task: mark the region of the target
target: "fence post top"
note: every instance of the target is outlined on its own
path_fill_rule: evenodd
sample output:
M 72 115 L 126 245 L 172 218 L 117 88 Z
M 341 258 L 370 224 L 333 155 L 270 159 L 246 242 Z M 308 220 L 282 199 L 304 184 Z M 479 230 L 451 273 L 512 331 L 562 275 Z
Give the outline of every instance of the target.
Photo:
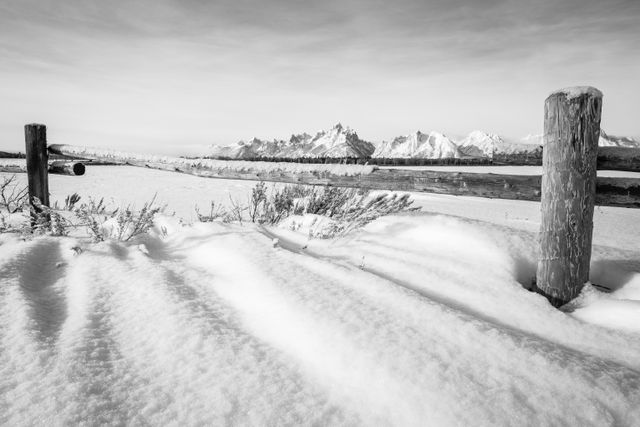
M 596 88 L 591 86 L 573 86 L 575 87 L 570 87 L 559 89 L 551 93 L 547 98 L 548 99 L 555 96 L 565 96 L 569 100 L 585 95 L 592 97 L 600 98 L 604 97 L 603 96 L 602 92 Z
M 30 127 L 45 127 L 47 126 L 43 124 L 33 123 L 29 123 L 31 124 L 27 124 L 26 123 L 25 128 Z

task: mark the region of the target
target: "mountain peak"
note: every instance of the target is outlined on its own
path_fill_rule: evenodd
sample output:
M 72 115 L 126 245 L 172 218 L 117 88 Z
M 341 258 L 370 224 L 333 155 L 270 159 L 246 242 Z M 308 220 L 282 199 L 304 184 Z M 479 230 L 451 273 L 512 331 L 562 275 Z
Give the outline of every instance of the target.
M 501 138 L 496 134 L 492 133 L 481 130 L 475 130 L 471 132 L 470 132 L 467 137 L 470 138 L 476 138 L 480 139 L 481 138 L 487 138 L 496 139 Z
M 407 135 L 397 137 L 389 142 L 384 142 L 378 146 L 372 157 L 401 158 L 456 158 L 460 157 L 460 153 L 454 142 L 444 135 L 440 133 L 432 131 L 427 135 L 418 130 Z
M 306 133 L 292 134 L 288 140 L 276 140 L 270 141 L 254 138 L 248 142 L 240 142 L 234 145 L 221 147 L 212 147 L 213 156 L 241 159 L 246 158 L 273 157 L 278 158 L 323 157 L 370 157 L 375 148 L 371 143 L 360 139 L 356 132 L 340 123 L 336 123 L 330 130 L 320 130 L 314 137 Z
M 444 138 L 449 139 L 446 135 L 440 132 L 436 131 L 430 131 L 429 134 L 430 137 L 439 138 Z
M 631 137 L 624 137 L 616 136 L 608 134 L 601 128 L 599 139 L 599 146 L 614 146 L 623 147 L 640 148 L 640 142 L 635 139 Z
M 507 141 L 499 135 L 480 130 L 471 131 L 465 138 L 453 140 L 441 132 L 433 131 L 426 133 L 416 130 L 411 133 L 374 145 L 361 139 L 354 130 L 338 122 L 329 129 L 320 131 L 313 136 L 307 133 L 294 134 L 287 140 L 276 139 L 269 141 L 256 138 L 245 140 L 229 146 L 211 146 L 210 156 L 241 159 L 266 157 L 285 158 L 316 157 L 359 157 L 418 158 L 451 158 L 468 157 L 491 158 L 496 154 L 510 154 L 539 153 L 543 142 L 543 135 L 530 135 L 518 141 Z M 609 135 L 602 129 L 598 145 L 603 146 L 634 147 L 640 148 L 640 140 L 632 138 Z

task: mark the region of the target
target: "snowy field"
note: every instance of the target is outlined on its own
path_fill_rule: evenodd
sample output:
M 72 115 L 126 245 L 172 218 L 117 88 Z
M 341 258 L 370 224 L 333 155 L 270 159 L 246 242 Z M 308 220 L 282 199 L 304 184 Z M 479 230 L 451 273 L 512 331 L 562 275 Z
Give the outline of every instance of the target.
M 589 285 L 578 299 L 559 312 L 542 297 L 526 290 L 535 274 L 539 203 L 424 194 L 412 195 L 422 212 L 381 218 L 348 236 L 329 240 L 308 239 L 309 218 L 293 216 L 277 227 L 193 222 L 196 203 L 205 212 L 210 201 L 246 200 L 255 182 L 218 180 L 139 168 L 89 166 L 84 177 L 50 176 L 52 203 L 72 193 L 140 205 L 154 195 L 176 216 L 161 216 L 150 234 L 136 241 L 91 243 L 83 239 L 42 237 L 25 241 L 16 235 L 0 234 L 0 425 L 247 425 L 488 426 L 503 425 L 640 426 L 640 209 L 596 207 L 591 282 L 612 289 L 606 294 Z

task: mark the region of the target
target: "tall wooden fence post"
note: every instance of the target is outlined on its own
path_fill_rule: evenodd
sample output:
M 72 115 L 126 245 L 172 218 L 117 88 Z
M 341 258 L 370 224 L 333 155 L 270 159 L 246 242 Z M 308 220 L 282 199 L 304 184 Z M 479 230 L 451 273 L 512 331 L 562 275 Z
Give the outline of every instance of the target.
M 559 307 L 577 296 L 589 278 L 596 183 L 596 166 L 602 102 L 602 93 L 593 87 L 573 87 L 554 92 L 545 101 L 543 168 L 541 192 L 541 205 L 540 256 L 538 261 L 536 283 L 538 288 L 554 306 Z
M 32 225 L 36 222 L 40 209 L 33 204 L 34 198 L 39 199 L 40 203 L 45 206 L 49 207 L 48 172 L 48 157 L 46 135 L 46 126 L 41 124 L 29 124 L 25 126 L 25 143 L 26 163 L 28 178 L 28 183 L 29 201 L 32 208 Z

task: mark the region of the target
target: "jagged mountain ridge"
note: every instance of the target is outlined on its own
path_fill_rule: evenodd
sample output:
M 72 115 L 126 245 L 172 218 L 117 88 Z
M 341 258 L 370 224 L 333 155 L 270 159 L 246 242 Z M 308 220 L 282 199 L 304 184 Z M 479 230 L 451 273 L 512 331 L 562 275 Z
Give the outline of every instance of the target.
M 529 140 L 523 139 L 518 142 L 508 141 L 499 135 L 476 130 L 472 132 L 464 138 L 458 142 L 459 149 L 466 157 L 479 158 L 492 158 L 496 155 L 516 155 L 541 154 L 541 142 L 536 139 Z
M 428 134 L 418 131 L 375 144 L 360 139 L 355 131 L 338 123 L 329 130 L 317 132 L 315 136 L 306 133 L 294 134 L 287 140 L 276 139 L 269 141 L 256 138 L 226 146 L 211 145 L 208 157 L 217 157 L 239 159 L 262 158 L 313 158 L 326 157 L 341 158 L 345 157 L 404 158 L 422 158 L 429 159 L 452 158 L 492 158 L 496 155 L 519 155 L 540 154 L 543 140 L 543 135 L 529 135 L 516 142 L 508 141 L 498 135 L 477 130 L 472 132 L 464 138 L 456 141 L 441 133 L 433 131 Z M 602 129 L 599 141 L 599 146 L 615 146 L 640 148 L 640 141 L 633 138 L 608 135 Z
M 371 157 L 376 147 L 371 143 L 360 139 L 355 131 L 338 123 L 327 131 L 319 131 L 314 137 L 306 133 L 293 135 L 287 140 L 279 140 L 265 141 L 255 138 L 247 142 L 243 141 L 227 146 L 210 146 L 211 152 L 209 156 L 241 159 L 267 157 L 288 158 L 313 157 L 332 157 L 336 158 L 351 157 Z
M 621 147 L 640 148 L 640 141 L 634 138 L 628 137 L 623 137 L 610 135 L 606 134 L 604 130 L 601 130 L 600 135 L 599 142 L 599 146 L 616 146 Z
M 598 144 L 599 146 L 608 147 L 612 146 L 617 147 L 640 148 L 640 140 L 631 137 L 610 135 L 601 129 Z M 526 144 L 541 145 L 543 144 L 543 137 L 542 133 L 537 135 L 529 135 L 521 139 L 521 142 Z
M 453 140 L 438 132 L 432 132 L 425 134 L 419 131 L 417 131 L 411 134 L 397 137 L 393 140 L 389 142 L 384 141 L 378 145 L 372 157 L 381 158 L 450 158 L 461 158 L 462 154 Z

